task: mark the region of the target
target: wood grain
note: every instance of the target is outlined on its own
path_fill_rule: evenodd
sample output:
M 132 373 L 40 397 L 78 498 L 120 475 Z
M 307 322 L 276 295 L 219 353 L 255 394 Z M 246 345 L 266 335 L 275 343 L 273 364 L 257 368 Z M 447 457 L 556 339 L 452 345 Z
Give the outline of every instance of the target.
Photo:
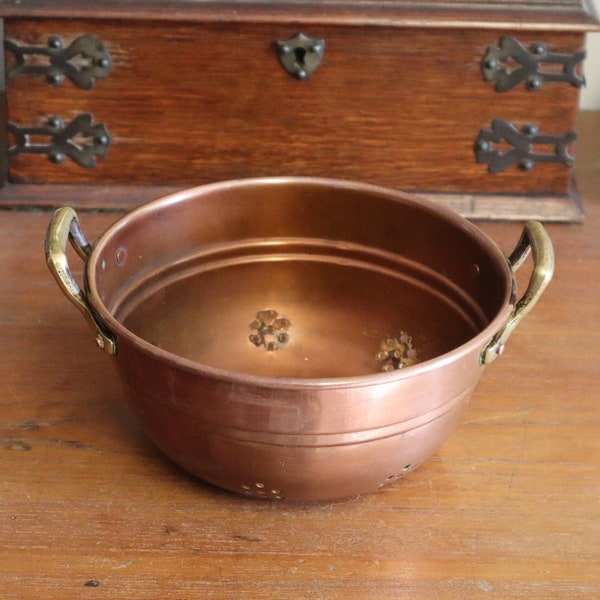
M 8 119 L 19 126 L 44 124 L 50 115 L 60 115 L 67 122 L 80 113 L 91 112 L 96 123 L 105 123 L 113 139 L 108 155 L 92 169 L 81 168 L 69 160 L 55 166 L 42 155 L 21 154 L 11 159 L 10 178 L 19 183 L 95 183 L 191 185 L 240 177 L 276 175 L 310 175 L 362 180 L 402 189 L 456 193 L 532 194 L 558 197 L 570 194 L 571 169 L 562 164 L 538 164 L 527 173 L 514 166 L 496 175 L 475 160 L 474 143 L 481 128 L 489 128 L 493 119 L 502 118 L 520 126 L 534 122 L 542 133 L 561 135 L 574 129 L 579 90 L 569 84 L 547 84 L 533 94 L 522 86 L 501 95 L 482 79 L 479 64 L 489 45 L 497 44 L 502 35 L 515 35 L 526 47 L 540 38 L 533 31 L 333 26 L 314 24 L 305 33 L 326 40 L 324 62 L 307 81 L 298 81 L 281 69 L 273 44 L 296 33 L 298 24 L 136 22 L 105 20 L 10 20 L 6 22 L 6 39 L 24 44 L 45 45 L 49 35 L 60 35 L 66 45 L 81 35 L 93 33 L 106 44 L 114 62 L 111 74 L 89 91 L 78 89 L 67 81 L 59 88 L 49 87 L 41 77 L 19 77 L 7 83 Z M 583 48 L 584 34 L 553 32 L 543 37 L 551 51 L 571 53 Z
M 125 404 L 120 387 L 106 358 L 97 350 L 82 318 L 59 292 L 44 265 L 42 242 L 50 213 L 44 210 L 3 210 L 0 214 L 0 340 L 0 585 L 3 600 L 96 598 L 121 600 L 211 598 L 333 600 L 376 599 L 440 600 L 477 599 L 578 600 L 600 597 L 600 451 L 598 393 L 600 370 L 600 146 L 600 113 L 581 115 L 580 159 L 577 172 L 588 220 L 582 225 L 548 224 L 558 258 L 555 277 L 540 302 L 514 333 L 503 356 L 486 370 L 462 424 L 434 457 L 404 479 L 378 493 L 345 502 L 301 505 L 250 500 L 225 493 L 192 479 L 161 456 L 143 434 Z M 480 227 L 509 253 L 522 230 L 518 223 L 481 223 Z M 92 239 L 117 218 L 118 213 L 81 212 L 83 230 Z M 525 265 L 519 275 L 520 289 L 528 275 Z M 81 265 L 73 258 L 76 276 L 81 276 Z

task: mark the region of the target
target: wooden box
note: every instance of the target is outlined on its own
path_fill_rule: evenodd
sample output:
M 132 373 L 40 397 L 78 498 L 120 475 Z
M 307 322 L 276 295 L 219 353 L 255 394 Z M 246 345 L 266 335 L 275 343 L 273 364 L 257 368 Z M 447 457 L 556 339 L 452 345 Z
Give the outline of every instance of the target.
M 187 0 L 108 0 L 0 1 L 0 16 L 3 20 L 5 65 L 4 95 L 5 125 L 0 149 L 5 187 L 0 203 L 16 197 L 33 184 L 96 184 L 110 190 L 124 185 L 185 187 L 211 181 L 253 176 L 298 175 L 356 179 L 421 194 L 449 204 L 467 216 L 577 220 L 583 215 L 571 176 L 576 144 L 575 120 L 583 77 L 585 33 L 598 27 L 596 17 L 584 1 L 545 0 L 527 4 L 510 0 L 483 3 L 477 0 L 413 2 L 401 0 L 282 0 L 278 2 Z

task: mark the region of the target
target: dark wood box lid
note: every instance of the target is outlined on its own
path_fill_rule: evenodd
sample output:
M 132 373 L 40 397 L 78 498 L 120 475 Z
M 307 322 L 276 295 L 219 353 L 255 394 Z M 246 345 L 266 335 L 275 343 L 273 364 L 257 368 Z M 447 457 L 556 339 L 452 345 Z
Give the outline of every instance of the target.
M 489 28 L 518 27 L 533 30 L 549 30 L 590 31 L 600 29 L 598 17 L 590 0 L 539 0 L 528 2 L 521 0 L 431 0 L 424 2 L 404 0 L 281 0 L 277 2 L 262 0 L 96 0 L 92 3 L 87 0 L 0 0 L 0 17 L 89 18 L 104 18 L 188 21 L 235 21 L 357 24 L 414 27 L 461 27 Z

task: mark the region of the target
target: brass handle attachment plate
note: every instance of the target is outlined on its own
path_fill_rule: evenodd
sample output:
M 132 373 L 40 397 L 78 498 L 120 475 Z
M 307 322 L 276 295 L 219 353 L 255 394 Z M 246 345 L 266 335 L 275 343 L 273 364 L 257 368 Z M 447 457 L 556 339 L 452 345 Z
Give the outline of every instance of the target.
M 116 341 L 113 335 L 104 325 L 95 314 L 84 293 L 76 282 L 71 273 L 66 254 L 67 241 L 69 241 L 79 256 L 85 260 L 91 252 L 91 247 L 80 228 L 77 216 L 74 210 L 69 207 L 62 207 L 55 212 L 48 227 L 45 243 L 45 251 L 48 267 L 64 294 L 78 309 L 82 313 L 95 335 L 97 345 L 109 355 L 115 355 L 117 351 Z
M 519 301 L 515 303 L 512 313 L 504 326 L 485 347 L 480 356 L 480 364 L 488 364 L 494 361 L 503 351 L 507 340 L 517 325 L 533 308 L 553 276 L 555 260 L 553 247 L 550 238 L 541 223 L 534 221 L 526 222 L 521 238 L 508 260 L 513 272 L 517 271 L 526 259 L 531 251 L 533 258 L 534 266 L 527 289 Z

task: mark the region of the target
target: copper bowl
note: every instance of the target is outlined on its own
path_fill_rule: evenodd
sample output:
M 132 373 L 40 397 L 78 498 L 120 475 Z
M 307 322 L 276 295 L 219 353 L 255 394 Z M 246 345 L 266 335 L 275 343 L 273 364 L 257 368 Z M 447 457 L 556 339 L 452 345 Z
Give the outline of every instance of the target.
M 74 210 L 65 207 L 56 212 L 47 231 L 46 256 L 60 287 L 88 319 L 100 347 L 111 356 L 132 406 L 151 439 L 173 460 L 207 482 L 250 496 L 274 499 L 319 500 L 340 498 L 373 491 L 404 475 L 428 458 L 459 423 L 468 400 L 486 365 L 500 353 L 515 324 L 529 311 L 553 274 L 553 251 L 542 225 L 530 221 L 509 259 L 478 228 L 456 214 L 402 193 L 364 184 L 312 178 L 273 178 L 233 181 L 198 187 L 144 205 L 119 220 L 90 247 L 81 231 Z M 527 291 L 516 303 L 514 273 L 532 248 L 535 262 Z M 85 262 L 84 291 L 74 282 L 65 256 L 68 239 Z

